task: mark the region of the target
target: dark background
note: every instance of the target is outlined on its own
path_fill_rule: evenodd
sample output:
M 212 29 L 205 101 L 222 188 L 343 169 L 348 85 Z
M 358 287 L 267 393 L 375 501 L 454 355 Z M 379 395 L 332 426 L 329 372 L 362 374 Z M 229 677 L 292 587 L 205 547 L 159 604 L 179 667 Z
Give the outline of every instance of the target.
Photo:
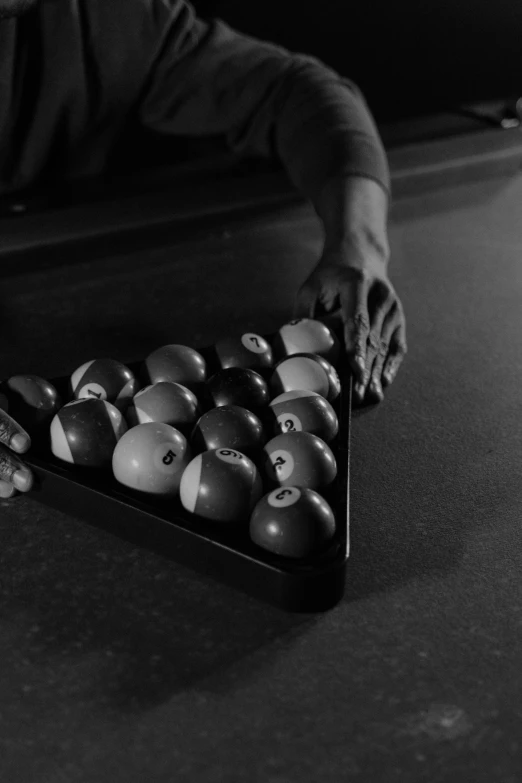
M 345 0 L 273 0 L 195 0 L 194 5 L 201 15 L 217 15 L 239 30 L 283 45 L 294 51 L 303 51 L 317 56 L 341 73 L 357 82 L 364 92 L 377 119 L 387 121 L 452 109 L 464 103 L 516 97 L 522 89 L 522 4 L 511 0 L 365 0 L 356 3 Z

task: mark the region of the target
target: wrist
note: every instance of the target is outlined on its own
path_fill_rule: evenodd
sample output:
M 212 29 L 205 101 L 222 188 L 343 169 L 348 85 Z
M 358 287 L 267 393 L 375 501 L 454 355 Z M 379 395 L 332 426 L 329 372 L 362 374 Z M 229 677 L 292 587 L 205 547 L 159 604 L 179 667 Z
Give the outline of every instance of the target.
M 320 192 L 314 205 L 323 224 L 326 248 L 348 248 L 380 258 L 386 264 L 389 258 L 389 245 L 387 233 L 388 195 L 380 184 L 366 177 L 342 176 L 329 179 Z

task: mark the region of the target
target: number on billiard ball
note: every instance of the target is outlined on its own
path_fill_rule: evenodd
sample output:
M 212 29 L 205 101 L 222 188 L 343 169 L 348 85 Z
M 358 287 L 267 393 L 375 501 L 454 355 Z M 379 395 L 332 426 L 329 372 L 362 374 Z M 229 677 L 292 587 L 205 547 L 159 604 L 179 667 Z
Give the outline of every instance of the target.
M 159 422 L 150 422 L 135 426 L 127 431 L 119 441 L 114 451 L 112 462 L 114 477 L 123 485 L 139 491 L 157 495 L 177 495 L 182 474 L 192 457 L 185 436 L 172 426 Z
M 315 434 L 328 444 L 337 436 L 339 427 L 337 416 L 331 405 L 326 399 L 316 392 L 303 390 L 294 390 L 282 394 L 271 401 L 270 406 L 273 416 L 272 424 L 276 433 L 303 431 Z
M 86 362 L 74 371 L 70 380 L 71 389 L 75 399 L 86 399 L 91 398 L 108 401 L 123 411 L 139 388 L 137 380 L 131 370 L 119 361 L 107 357 Z
M 180 487 L 180 497 L 183 507 L 191 513 L 204 518 L 222 523 L 234 524 L 243 521 L 247 523 L 254 506 L 262 494 L 262 481 L 256 466 L 247 456 L 234 449 L 219 449 L 211 451 L 207 451 L 195 457 L 186 469 L 182 477 Z
M 257 370 L 266 368 L 272 366 L 272 350 L 270 346 L 262 336 L 252 333 L 246 333 L 239 337 L 224 338 L 215 344 L 215 351 L 221 368 L 226 369 L 232 367 L 241 367 Z
M 328 503 L 320 494 L 310 489 L 290 486 L 276 489 L 263 497 L 256 505 L 251 517 L 249 530 L 252 541 L 261 547 L 280 556 L 292 558 L 303 558 L 321 553 L 334 537 L 336 529 L 335 517 Z
M 69 403 L 60 409 L 53 419 L 50 426 L 51 448 L 54 455 L 60 459 L 73 464 L 94 467 L 109 467 L 116 444 L 128 427 L 120 411 L 113 405 L 104 400 L 92 399 L 83 399 Z
M 318 490 L 331 484 L 337 473 L 337 464 L 333 453 L 327 444 L 318 437 L 310 433 L 304 432 L 289 432 L 275 437 L 263 447 L 266 454 L 265 465 L 265 471 L 269 480 L 281 486 L 297 486 Z

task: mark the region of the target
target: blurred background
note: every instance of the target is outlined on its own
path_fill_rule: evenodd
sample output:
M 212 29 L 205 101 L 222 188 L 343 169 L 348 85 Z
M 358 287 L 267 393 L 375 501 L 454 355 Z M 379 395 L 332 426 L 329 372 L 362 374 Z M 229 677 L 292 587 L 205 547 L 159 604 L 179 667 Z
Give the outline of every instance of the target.
M 278 43 L 290 49 L 315 55 L 344 75 L 354 80 L 364 92 L 374 115 L 380 123 L 443 111 L 449 111 L 464 104 L 516 97 L 522 87 L 522 4 L 511 0 L 365 0 L 351 3 L 346 0 L 321 0 L 317 2 L 297 0 L 194 0 L 193 4 L 201 16 L 219 16 L 232 26 L 246 33 Z

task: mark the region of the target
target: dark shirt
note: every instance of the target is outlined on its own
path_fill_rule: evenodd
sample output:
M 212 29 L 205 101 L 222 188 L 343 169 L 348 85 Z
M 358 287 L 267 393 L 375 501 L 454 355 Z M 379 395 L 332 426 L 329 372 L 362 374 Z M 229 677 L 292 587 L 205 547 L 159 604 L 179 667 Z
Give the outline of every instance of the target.
M 20 18 L 0 20 L 0 194 L 20 189 L 47 178 L 93 177 L 103 172 L 123 130 L 131 123 L 168 136 L 221 137 L 237 156 L 271 157 L 281 160 L 295 185 L 307 196 L 313 197 L 332 174 L 357 174 L 373 178 L 388 189 L 389 179 L 386 158 L 374 122 L 358 89 L 318 60 L 236 32 L 220 20 L 202 21 L 185 0 L 41 0 L 40 4 Z

